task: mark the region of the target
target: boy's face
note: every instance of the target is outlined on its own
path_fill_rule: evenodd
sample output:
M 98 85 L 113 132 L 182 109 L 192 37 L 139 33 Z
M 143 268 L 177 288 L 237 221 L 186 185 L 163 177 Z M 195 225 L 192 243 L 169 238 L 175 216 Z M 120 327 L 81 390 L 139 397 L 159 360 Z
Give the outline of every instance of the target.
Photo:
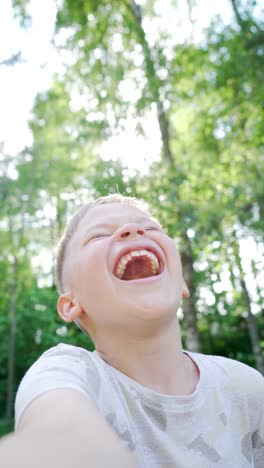
M 183 282 L 181 264 L 178 252 L 174 243 L 163 231 L 159 224 L 136 206 L 123 203 L 110 203 L 102 205 L 97 205 L 90 209 L 80 223 L 77 230 L 68 245 L 65 269 L 66 279 L 75 300 L 82 308 L 94 325 L 96 330 L 103 328 L 115 330 L 122 330 L 140 326 L 146 321 L 159 320 L 175 314 L 180 304 L 183 290 Z

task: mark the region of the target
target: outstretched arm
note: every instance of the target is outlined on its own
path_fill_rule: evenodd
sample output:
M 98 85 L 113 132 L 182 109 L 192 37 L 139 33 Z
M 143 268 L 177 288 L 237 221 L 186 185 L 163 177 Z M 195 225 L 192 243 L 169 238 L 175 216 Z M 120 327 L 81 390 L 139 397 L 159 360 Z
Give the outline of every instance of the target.
M 136 464 L 132 456 L 125 448 L 100 414 L 94 404 L 80 392 L 72 390 L 54 390 L 34 400 L 25 411 L 16 433 L 4 437 L 0 442 L 0 457 L 1 465 L 5 468 L 48 468 L 103 468 L 107 466 L 125 468 L 135 468 Z

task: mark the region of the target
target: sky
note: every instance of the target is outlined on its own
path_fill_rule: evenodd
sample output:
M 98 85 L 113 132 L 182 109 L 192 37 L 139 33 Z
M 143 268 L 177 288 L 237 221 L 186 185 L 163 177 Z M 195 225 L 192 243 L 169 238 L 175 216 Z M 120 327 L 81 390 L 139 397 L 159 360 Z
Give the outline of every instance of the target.
M 35 97 L 37 93 L 49 88 L 51 84 L 51 78 L 57 66 L 56 53 L 51 43 L 56 11 L 52 0 L 45 0 L 45 2 L 33 1 L 30 8 L 32 15 L 32 28 L 26 31 L 20 28 L 17 21 L 13 20 L 11 0 L 1 0 L 0 11 L 0 61 L 7 60 L 12 54 L 21 50 L 23 62 L 10 67 L 1 65 L 0 70 L 0 142 L 5 142 L 5 153 L 13 155 L 22 150 L 24 146 L 31 143 L 31 135 L 27 123 L 30 116 Z

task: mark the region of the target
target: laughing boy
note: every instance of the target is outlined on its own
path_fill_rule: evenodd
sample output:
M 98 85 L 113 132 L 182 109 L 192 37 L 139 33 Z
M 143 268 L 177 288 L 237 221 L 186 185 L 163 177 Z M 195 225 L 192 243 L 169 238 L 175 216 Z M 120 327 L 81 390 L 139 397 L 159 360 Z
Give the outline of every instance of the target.
M 16 400 L 16 433 L 4 440 L 0 446 L 0 461 L 5 456 L 6 466 L 71 467 L 79 468 L 88 467 L 153 468 L 164 467 L 187 468 L 264 468 L 264 379 L 258 371 L 239 362 L 219 356 L 209 356 L 183 350 L 177 314 L 182 298 L 188 298 L 188 290 L 182 276 L 181 262 L 175 245 L 141 203 L 130 198 L 115 195 L 101 198 L 82 207 L 71 221 L 61 241 L 57 257 L 58 311 L 65 323 L 75 321 L 93 340 L 96 350 L 92 353 L 82 348 L 61 344 L 45 352 L 29 370 L 21 383 Z

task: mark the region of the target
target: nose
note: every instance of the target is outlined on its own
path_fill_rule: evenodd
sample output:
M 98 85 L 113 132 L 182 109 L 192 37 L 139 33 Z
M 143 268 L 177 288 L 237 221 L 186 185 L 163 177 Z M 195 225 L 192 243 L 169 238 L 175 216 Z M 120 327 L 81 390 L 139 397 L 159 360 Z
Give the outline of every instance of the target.
M 130 238 L 144 235 L 146 230 L 136 223 L 130 223 L 121 227 L 116 233 L 116 239 L 121 241 L 122 240 L 128 238 Z

